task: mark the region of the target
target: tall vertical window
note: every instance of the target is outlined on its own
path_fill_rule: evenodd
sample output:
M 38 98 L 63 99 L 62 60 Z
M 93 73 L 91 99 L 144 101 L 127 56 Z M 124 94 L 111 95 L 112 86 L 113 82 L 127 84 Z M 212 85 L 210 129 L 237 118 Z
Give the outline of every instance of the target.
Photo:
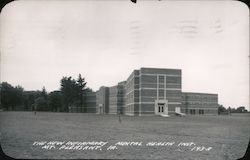
M 164 76 L 159 76 L 159 82 L 157 83 L 164 83 Z

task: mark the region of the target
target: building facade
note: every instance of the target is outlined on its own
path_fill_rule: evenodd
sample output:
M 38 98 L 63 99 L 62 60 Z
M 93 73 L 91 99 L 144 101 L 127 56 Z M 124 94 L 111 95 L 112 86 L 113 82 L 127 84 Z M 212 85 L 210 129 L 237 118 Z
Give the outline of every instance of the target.
M 108 114 L 109 112 L 109 87 L 106 87 L 102 86 L 96 93 L 96 113 L 101 114 Z
M 205 114 L 207 115 L 211 114 L 213 115 L 218 114 L 218 94 L 197 93 L 189 92 L 183 92 L 182 95 L 182 107 L 185 111 L 185 113 L 194 115 L 196 114 L 201 115 Z
M 134 70 L 127 80 L 126 87 L 125 86 L 126 92 L 126 107 L 124 114 L 129 115 L 144 115 L 161 114 L 166 113 L 164 114 L 174 113 L 176 107 L 181 107 L 181 70 L 175 69 L 164 69 L 146 68 L 142 68 L 139 70 Z
M 96 92 L 90 91 L 92 90 L 87 90 L 85 94 L 87 94 L 83 97 L 85 97 L 84 110 L 84 112 L 91 113 L 96 113 Z
M 101 114 L 121 114 L 134 116 L 153 115 L 161 115 L 163 114 L 168 115 L 180 113 L 191 114 L 197 114 L 201 115 L 206 114 L 218 114 L 218 94 L 193 93 L 191 92 L 182 92 L 182 75 L 180 69 L 149 68 L 142 68 L 138 70 L 134 70 L 127 79 L 126 81 L 121 82 L 114 86 L 110 87 L 101 87 L 96 93 L 96 113 Z
M 118 85 L 110 87 L 109 90 L 109 113 L 112 114 L 122 114 L 124 113 L 125 103 L 125 86 L 126 82 L 125 81 L 123 82 L 118 83 Z

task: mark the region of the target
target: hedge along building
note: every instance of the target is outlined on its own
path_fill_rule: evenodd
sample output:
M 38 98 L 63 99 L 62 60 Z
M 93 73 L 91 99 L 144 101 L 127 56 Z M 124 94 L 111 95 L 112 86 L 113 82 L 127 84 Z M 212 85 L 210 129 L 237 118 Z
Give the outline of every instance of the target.
M 176 112 L 181 113 L 194 114 L 192 113 L 209 114 L 217 114 L 218 108 L 218 95 L 214 94 L 192 93 L 192 96 L 198 95 L 204 98 L 200 99 L 190 99 L 190 93 L 182 93 L 181 76 L 181 69 L 170 69 L 148 68 L 142 68 L 139 70 L 134 70 L 131 74 L 126 81 L 118 83 L 118 85 L 110 87 L 102 87 L 97 91 L 96 96 L 96 112 L 100 114 L 104 113 L 109 114 L 113 114 L 138 115 L 148 115 L 175 114 Z M 201 106 L 197 106 L 195 107 L 191 105 L 193 100 L 200 101 Z M 213 101 L 210 103 L 205 102 L 204 99 L 209 99 Z M 216 98 L 210 98 L 211 96 Z

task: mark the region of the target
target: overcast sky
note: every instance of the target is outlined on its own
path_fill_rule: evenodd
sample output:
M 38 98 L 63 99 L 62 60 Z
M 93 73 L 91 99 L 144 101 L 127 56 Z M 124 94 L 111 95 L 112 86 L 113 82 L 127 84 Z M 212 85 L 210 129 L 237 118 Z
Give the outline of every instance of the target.
M 182 69 L 182 91 L 193 92 L 218 93 L 219 97 L 219 103 L 227 107 L 249 106 L 249 9 L 245 4 L 235 1 L 213 1 L 209 2 L 199 1 L 190 2 L 176 1 L 139 1 L 135 4 L 128 1 L 39 1 L 22 1 L 12 2 L 3 8 L 0 19 L 1 77 L 1 81 L 6 81 L 13 85 L 21 85 L 27 90 L 40 90 L 44 86 L 50 91 L 59 89 L 61 76 L 73 76 L 75 79 L 80 72 L 86 79 L 88 87 L 96 90 L 101 86 L 110 86 L 115 85 L 120 81 L 126 80 L 133 70 L 143 67 L 172 68 Z

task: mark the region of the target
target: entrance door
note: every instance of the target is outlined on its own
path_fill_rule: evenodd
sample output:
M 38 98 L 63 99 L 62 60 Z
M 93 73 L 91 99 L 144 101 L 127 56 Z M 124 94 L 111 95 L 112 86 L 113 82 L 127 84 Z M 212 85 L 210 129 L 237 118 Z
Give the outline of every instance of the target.
M 158 113 L 163 113 L 164 112 L 164 108 L 165 104 L 163 103 L 158 103 Z
M 168 112 L 168 101 L 166 100 L 155 100 L 155 114 L 157 115 L 166 114 L 167 116 Z

